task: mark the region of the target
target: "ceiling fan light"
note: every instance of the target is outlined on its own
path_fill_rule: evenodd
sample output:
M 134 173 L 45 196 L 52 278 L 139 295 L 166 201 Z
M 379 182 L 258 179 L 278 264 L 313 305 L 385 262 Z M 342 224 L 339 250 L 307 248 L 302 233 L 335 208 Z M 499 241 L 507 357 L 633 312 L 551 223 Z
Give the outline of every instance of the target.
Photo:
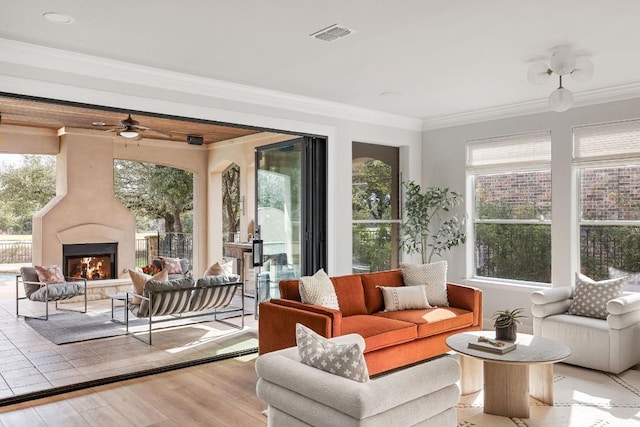
M 577 58 L 576 60 L 575 69 L 571 73 L 571 77 L 575 80 L 579 82 L 583 82 L 589 80 L 593 75 L 594 71 L 594 67 L 593 62 L 586 58 Z
M 139 135 L 140 134 L 136 131 L 127 130 L 123 131 L 122 131 L 118 134 L 121 136 L 128 139 L 133 139 L 138 137 Z
M 552 111 L 563 112 L 567 110 L 572 107 L 573 103 L 573 95 L 571 91 L 563 87 L 560 87 L 550 94 L 549 101 L 549 106 Z
M 528 71 L 527 77 L 530 83 L 535 84 L 542 84 L 546 82 L 550 78 L 549 68 L 547 64 L 541 62 L 532 64 Z
M 552 55 L 550 62 L 550 69 L 555 73 L 561 75 L 565 75 L 571 73 L 575 69 L 576 65 L 576 59 L 574 54 L 570 49 L 565 47 L 560 49 Z

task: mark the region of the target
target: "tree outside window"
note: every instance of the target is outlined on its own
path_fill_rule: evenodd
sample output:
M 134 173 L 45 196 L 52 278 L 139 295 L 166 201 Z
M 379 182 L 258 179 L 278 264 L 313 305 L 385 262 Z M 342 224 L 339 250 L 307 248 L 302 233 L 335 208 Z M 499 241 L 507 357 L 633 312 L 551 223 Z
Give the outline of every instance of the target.
M 222 187 L 223 225 L 223 236 L 225 241 L 233 242 L 235 233 L 239 231 L 240 221 L 240 168 L 237 164 L 233 163 L 222 173 Z
M 399 204 L 398 195 L 398 148 L 359 143 L 354 143 L 354 155 L 352 174 L 352 232 L 353 250 L 352 269 L 353 273 L 386 270 L 398 267 Z

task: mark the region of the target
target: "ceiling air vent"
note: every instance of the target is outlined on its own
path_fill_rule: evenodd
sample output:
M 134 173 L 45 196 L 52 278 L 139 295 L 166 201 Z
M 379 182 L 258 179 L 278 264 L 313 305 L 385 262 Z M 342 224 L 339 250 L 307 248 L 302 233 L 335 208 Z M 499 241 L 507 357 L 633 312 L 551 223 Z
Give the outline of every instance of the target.
M 329 27 L 328 27 L 310 35 L 311 36 L 324 41 L 331 42 L 351 34 L 355 31 L 346 27 L 335 24 Z

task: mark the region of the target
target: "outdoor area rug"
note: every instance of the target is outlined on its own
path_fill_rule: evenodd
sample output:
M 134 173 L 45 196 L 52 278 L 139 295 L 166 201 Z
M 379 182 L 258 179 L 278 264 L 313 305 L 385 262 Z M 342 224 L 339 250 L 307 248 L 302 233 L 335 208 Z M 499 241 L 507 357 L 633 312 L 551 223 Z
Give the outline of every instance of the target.
M 87 313 L 69 312 L 50 314 L 48 320 L 25 318 L 26 324 L 38 333 L 52 342 L 59 345 L 126 335 L 126 329 L 124 324 L 111 321 L 111 309 L 94 311 L 89 310 Z M 162 329 L 214 321 L 213 310 L 206 313 L 188 313 L 184 315 L 200 314 L 192 317 L 165 316 L 154 318 L 153 327 L 154 335 Z M 148 333 L 148 318 L 137 318 L 130 313 L 129 322 L 129 333 Z M 124 305 L 120 304 L 114 307 L 114 314 L 113 318 L 121 322 L 124 322 Z M 254 302 L 252 298 L 245 297 L 244 306 L 245 315 L 253 314 L 253 306 Z M 232 311 L 228 313 L 221 313 L 217 314 L 217 320 L 231 319 L 239 316 L 239 311 Z M 233 298 L 231 306 L 239 308 L 241 304 L 239 296 Z M 231 323 L 240 325 L 239 319 L 233 319 Z M 162 321 L 156 323 L 156 319 Z
M 530 419 L 510 418 L 484 414 L 483 409 L 483 396 L 482 391 L 462 397 L 457 407 L 458 427 L 607 427 L 640 426 L 640 371 L 631 369 L 617 375 L 587 369 L 560 363 L 554 365 L 554 406 L 547 406 L 534 399 L 530 399 Z
M 72 313 L 49 314 L 49 320 L 43 320 L 26 318 L 26 323 L 33 329 L 41 335 L 56 344 L 64 344 L 95 339 L 117 336 L 126 334 L 124 325 L 120 325 L 111 321 L 110 312 L 94 313 Z
M 126 335 L 125 325 L 111 321 L 111 311 L 106 312 L 64 313 L 50 314 L 48 320 L 26 318 L 26 323 L 38 333 L 52 342 L 59 345 L 90 340 Z M 156 323 L 154 318 L 153 330 L 154 334 L 165 328 L 195 324 L 205 322 L 214 321 L 213 313 L 206 315 L 188 318 L 172 318 L 168 316 L 160 317 L 161 320 L 169 319 L 171 320 Z M 129 333 L 148 332 L 148 319 L 135 318 L 132 314 L 129 320 Z M 123 307 L 116 307 L 114 317 L 120 320 L 124 318 Z M 218 314 L 216 319 L 221 320 L 237 316 L 239 313 L 230 313 L 226 314 Z M 234 325 L 240 321 L 233 320 Z M 244 314 L 252 314 L 246 310 Z

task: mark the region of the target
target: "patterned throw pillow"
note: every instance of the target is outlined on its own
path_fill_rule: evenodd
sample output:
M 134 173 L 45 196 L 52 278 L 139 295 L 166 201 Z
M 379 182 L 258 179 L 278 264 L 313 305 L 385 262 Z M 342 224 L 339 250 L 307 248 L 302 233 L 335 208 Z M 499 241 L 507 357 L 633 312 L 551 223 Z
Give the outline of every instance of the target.
M 223 263 L 217 262 L 213 264 L 203 273 L 203 277 L 210 276 L 229 276 L 233 274 L 233 265 L 234 261 L 233 260 Z
M 631 292 L 640 292 L 640 273 L 636 272 L 629 272 L 612 267 L 608 267 L 609 274 L 609 278 L 613 279 L 627 277 L 627 284 L 625 290 Z
M 163 266 L 163 270 L 167 270 L 168 274 L 182 274 L 184 273 L 180 262 L 180 258 L 175 258 L 159 257 Z
M 317 305 L 337 310 L 340 310 L 338 301 L 334 286 L 331 280 L 322 268 L 312 276 L 304 276 L 300 278 L 299 290 L 300 292 L 302 302 L 310 304 Z
M 47 266 L 35 266 L 36 271 L 39 281 L 45 283 L 49 284 L 64 283 L 65 279 L 60 266 L 56 265 L 51 265 Z
M 608 314 L 606 307 L 608 301 L 623 295 L 625 284 L 626 286 L 626 277 L 601 281 L 597 282 L 586 276 L 576 272 L 576 279 L 574 295 L 573 299 L 568 310 L 569 314 L 593 318 L 606 319 Z
M 422 264 L 400 263 L 404 284 L 408 286 L 423 285 L 427 285 L 427 296 L 429 303 L 433 306 L 448 306 L 447 287 L 447 261 L 439 261 L 434 263 Z
M 142 295 L 145 283 L 150 280 L 164 281 L 168 281 L 168 274 L 167 270 L 163 270 L 159 272 L 152 276 L 147 274 L 129 269 L 128 272 L 131 279 L 135 294 Z M 141 304 L 142 301 L 140 297 L 133 297 L 130 302 L 137 305 Z
M 357 343 L 349 344 L 337 344 L 330 341 L 316 333 L 310 329 L 300 324 L 296 324 L 296 338 L 297 346 L 301 362 L 315 368 L 359 382 L 363 383 L 369 381 L 369 376 L 368 371 L 362 351 Z
M 384 301 L 384 306 L 386 312 L 414 309 L 421 309 L 432 308 L 427 297 L 425 285 L 416 285 L 414 286 L 408 286 L 390 287 L 378 286 L 382 293 Z

